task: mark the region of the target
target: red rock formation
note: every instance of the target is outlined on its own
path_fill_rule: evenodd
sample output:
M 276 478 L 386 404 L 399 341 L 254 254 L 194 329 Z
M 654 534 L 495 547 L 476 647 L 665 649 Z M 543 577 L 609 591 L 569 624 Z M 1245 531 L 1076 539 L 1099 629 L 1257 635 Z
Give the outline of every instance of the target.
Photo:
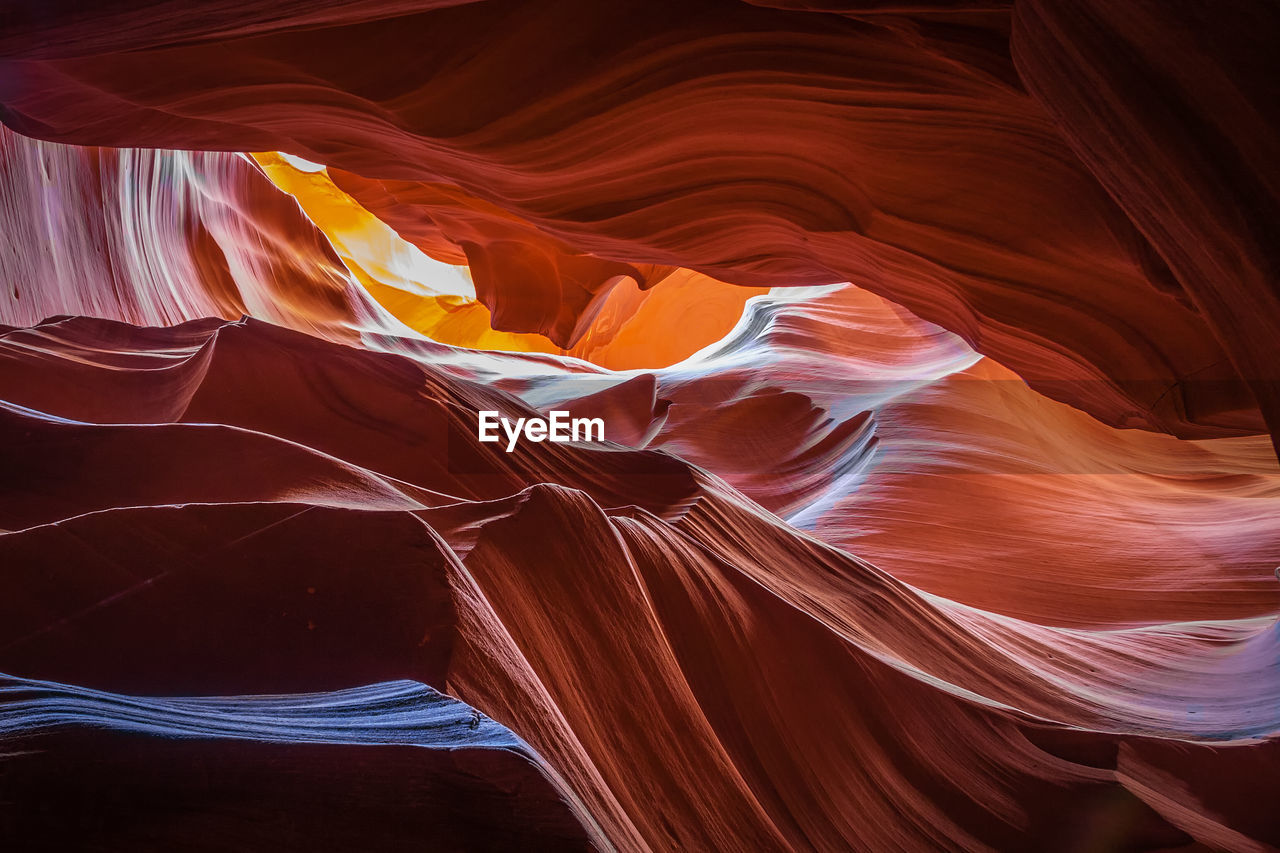
M 4 122 L 28 135 L 77 143 L 288 151 L 351 173 L 350 186 L 380 216 L 431 251 L 443 236 L 480 264 L 483 296 L 505 328 L 547 332 L 566 345 L 581 331 L 595 296 L 638 265 L 685 266 L 737 284 L 768 285 L 850 280 L 952 330 L 1045 392 L 1109 422 L 1198 438 L 1262 430 L 1255 395 L 1269 401 L 1275 337 L 1260 326 L 1233 343 L 1232 311 L 1271 316 L 1265 233 L 1249 238 L 1231 207 L 1265 213 L 1276 197 L 1270 184 L 1197 178 L 1204 207 L 1174 207 L 1177 222 L 1206 221 L 1186 232 L 1157 233 L 1141 189 L 1159 183 L 1160 161 L 1129 148 L 1121 158 L 1147 171 L 1113 175 L 1102 151 L 1081 159 L 1091 117 L 1077 121 L 1053 80 L 1083 79 L 1035 48 L 1034 9 L 1018 10 L 1020 59 L 1038 94 L 1027 94 L 1008 52 L 1008 9 L 916 10 L 840 5 L 842 15 L 784 10 L 719 0 L 699 10 L 647 3 L 523 3 L 495 0 L 462 5 L 337 3 L 272 17 L 246 5 L 223 6 L 204 26 L 162 4 L 112 5 L 96 24 L 82 13 L 22 15 L 2 40 Z M 1191 154 L 1247 147 L 1238 176 L 1270 163 L 1262 138 L 1274 139 L 1274 125 L 1258 98 L 1257 47 L 1242 31 L 1266 32 L 1265 19 L 1217 27 L 1206 53 L 1239 57 L 1180 87 L 1204 105 L 1222 94 L 1246 116 L 1178 157 L 1177 175 L 1192 169 Z M 1248 243 L 1237 270 L 1171 254 L 1212 227 L 1219 231 L 1191 255 Z M 1187 16 L 1165 16 L 1165 41 L 1144 56 L 1213 25 Z M 1224 274 L 1250 295 L 1228 310 L 1210 304 Z M 1150 138 L 1158 120 L 1136 110 L 1124 138 Z M 1120 92 L 1110 103 L 1121 108 L 1141 95 Z M 149 22 L 178 18 L 171 31 Z
M 1018 4 L 1012 46 L 1021 77 L 1054 117 L 1071 147 L 1160 255 L 1172 279 L 1190 299 L 1254 394 L 1280 450 L 1280 287 L 1280 258 L 1275 223 L 1280 220 L 1280 148 L 1274 92 L 1273 36 L 1280 31 L 1280 11 L 1273 3 L 1235 4 L 1230 10 L 1193 5 L 1173 17 L 1159 4 L 1050 3 L 1032 0 Z
M 1093 627 L 1260 615 L 1275 611 L 1280 595 L 1272 573 L 1280 547 L 1280 469 L 1264 436 L 1187 442 L 1138 430 L 1116 430 L 1034 392 L 1017 377 L 988 359 L 978 359 L 958 339 L 861 290 L 844 288 L 805 298 L 777 294 L 756 304 L 740 331 L 694 364 L 657 372 L 648 399 L 615 391 L 608 423 L 639 421 L 637 446 L 660 447 L 715 472 L 790 523 L 855 553 L 903 580 L 954 600 L 1047 624 Z M 575 394 L 587 390 L 581 379 L 568 385 Z
M 564 798 L 612 844 L 628 849 L 848 849 L 1050 846 L 1066 832 L 1108 832 L 1130 844 L 1203 844 L 1242 850 L 1280 841 L 1259 799 L 1273 780 L 1278 685 L 1269 675 L 1278 642 L 1272 619 L 1247 618 L 1123 630 L 1068 630 L 985 612 L 926 594 L 785 524 L 712 475 L 655 452 L 533 444 L 512 455 L 479 444 L 466 424 L 479 404 L 520 411 L 520 402 L 426 364 L 323 342 L 252 321 L 139 332 L 104 321 L 69 320 L 6 333 L 0 389 L 9 400 L 3 446 L 20 483 L 43 483 L 39 503 L 20 487 L 0 509 L 10 582 L 0 666 L 115 690 L 244 691 L 274 684 L 310 691 L 353 681 L 412 678 L 446 690 L 519 733 L 548 765 Z M 192 467 L 207 457 L 234 461 L 246 452 L 193 441 L 258 442 L 251 469 L 219 479 Z M 147 359 L 172 359 L 186 349 L 202 352 L 168 370 L 139 370 Z M 113 408 L 153 427 L 80 423 L 57 418 L 110 420 Z M 1207 780 L 1245 778 L 1255 781 L 1230 796 Z M 100 375 L 77 386 L 59 377 Z M 490 356 L 471 354 L 474 371 Z
M 230 154 L 82 148 L 35 142 L 0 127 L 0 226 L 7 238 L 0 269 L 6 279 L 0 298 L 0 322 L 28 326 L 60 313 L 106 317 L 143 325 L 168 325 L 203 317 L 234 318 L 247 313 L 334 339 L 355 340 L 361 328 L 386 328 L 375 304 L 355 282 L 326 240 L 288 197 L 276 191 L 247 158 Z
M 1231 14 L 1152 4 L 778 0 L 675 2 L 344 0 L 274 4 L 114 0 L 95 6 L 21 1 L 0 26 L 1 119 L 0 188 L 0 739 L 0 842 L 39 848 L 387 849 L 854 850 L 1276 849 L 1280 841 L 1272 794 L 1280 785 L 1279 512 L 1277 374 L 1275 125 L 1264 58 L 1279 27 L 1262 4 L 1235 3 Z M 503 446 L 477 440 L 479 410 L 520 418 L 558 409 L 605 419 L 607 442 Z M 414 249 L 471 268 L 441 293 L 377 253 Z M 270 184 L 275 154 L 283 150 L 329 167 L 293 199 Z

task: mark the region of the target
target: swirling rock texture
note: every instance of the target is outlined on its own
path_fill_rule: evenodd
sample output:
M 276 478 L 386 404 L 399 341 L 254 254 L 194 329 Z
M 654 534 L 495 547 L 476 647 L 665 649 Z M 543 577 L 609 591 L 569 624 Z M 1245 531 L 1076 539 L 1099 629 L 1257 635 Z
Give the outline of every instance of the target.
M 10 2 L 0 42 L 0 573 L 0 839 L 15 850 L 1270 850 L 1279 846 L 1280 563 L 1280 300 L 1276 288 L 1277 141 L 1270 45 L 1280 30 L 1271 4 L 754 2 L 638 3 L 382 0 L 262 3 L 113 0 L 102 4 Z M 605 420 L 608 441 L 505 447 L 477 440 L 477 411 L 521 417 L 562 409 Z

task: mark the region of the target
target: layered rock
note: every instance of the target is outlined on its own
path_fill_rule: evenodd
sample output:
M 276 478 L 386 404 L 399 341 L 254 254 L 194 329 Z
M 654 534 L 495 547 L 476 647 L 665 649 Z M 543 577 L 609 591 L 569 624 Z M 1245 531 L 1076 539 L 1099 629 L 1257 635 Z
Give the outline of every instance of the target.
M 768 286 L 853 281 L 959 334 L 1042 391 L 1111 423 L 1196 438 L 1260 431 L 1271 410 L 1275 336 L 1267 333 L 1274 279 L 1265 231 L 1275 187 L 1246 177 L 1273 160 L 1261 139 L 1274 139 L 1257 34 L 1270 22 L 1262 5 L 1219 26 L 1219 15 L 1165 14 L 1157 30 L 1142 23 L 1159 9 L 1111 19 L 1082 7 L 1040 27 L 1038 7 L 926 6 L 912 12 L 853 3 L 800 11 L 716 0 L 703 6 L 488 0 L 462 5 L 341 3 L 267 16 L 246 4 L 225 4 L 203 25 L 166 4 L 115 4 L 96 17 L 70 11 L 20 17 L 4 38 L 4 121 L 23 134 L 82 144 L 286 151 L 329 166 L 337 184 L 423 249 L 471 260 L 478 292 L 502 330 L 542 332 L 563 348 L 576 342 L 603 296 L 625 277 L 647 284 L 660 269 L 679 265 L 731 283 Z M 1148 148 L 1187 125 L 1181 120 L 1218 102 L 1233 104 L 1233 119 L 1162 151 L 1167 170 Z M 1166 91 L 1162 114 L 1137 108 L 1136 99 L 1152 97 L 1162 62 L 1185 69 Z M 1125 40 L 1153 34 L 1138 60 L 1144 70 L 1112 92 L 1104 79 L 1129 73 Z M 1114 32 L 1119 49 L 1058 58 L 1102 31 Z M 1082 61 L 1104 78 L 1083 101 L 1072 96 Z M 1133 117 L 1103 142 L 1104 106 Z M 1222 152 L 1217 179 L 1196 165 Z M 1179 48 L 1204 34 L 1194 61 Z M 1194 176 L 1159 188 L 1163 174 Z

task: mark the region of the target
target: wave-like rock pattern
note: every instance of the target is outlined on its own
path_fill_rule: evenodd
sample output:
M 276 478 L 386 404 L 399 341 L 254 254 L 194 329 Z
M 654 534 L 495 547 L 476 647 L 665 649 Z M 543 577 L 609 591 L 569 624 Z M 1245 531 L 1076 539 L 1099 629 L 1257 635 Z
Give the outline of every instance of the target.
M 295 197 L 280 194 L 246 156 L 222 153 L 76 147 L 28 139 L 0 126 L 0 223 L 13 242 L 0 259 L 0 322 L 26 326 L 59 314 L 107 317 L 144 325 L 168 325 L 209 317 L 234 318 L 246 314 L 333 340 L 354 341 L 362 331 L 420 332 L 437 341 L 458 346 L 568 355 L 614 368 L 651 367 L 675 364 L 731 330 L 746 300 L 764 289 L 731 286 L 687 270 L 666 270 L 660 283 L 642 291 L 630 278 L 615 285 L 594 306 L 573 348 L 560 348 L 543 336 L 497 331 L 492 313 L 477 298 L 469 269 L 430 259 L 335 186 L 323 173 L 305 173 L 277 155 L 255 155 L 266 175 Z M 657 337 L 647 331 L 679 322 L 681 335 Z
M 1265 64 L 1275 10 L 1246 0 L 1226 14 L 1144 4 L 718 0 L 697 3 L 344 0 L 264 4 L 115 0 L 101 4 L 12 2 L 0 14 L 0 121 L 0 165 L 0 576 L 0 822 L 0 840 L 22 849 L 138 849 L 1063 850 L 1273 850 L 1280 846 L 1273 792 L 1280 788 L 1280 468 L 1265 429 L 1276 435 L 1275 128 Z M 553 408 L 605 419 L 609 442 L 503 446 L 477 441 L 478 410 L 527 417 Z
M 58 314 L 110 317 L 141 325 L 169 325 L 202 317 L 236 318 L 246 313 L 333 339 L 354 340 L 358 328 L 383 328 L 379 312 L 320 232 L 300 212 L 296 204 L 271 186 L 245 156 L 218 153 L 85 148 L 37 142 L 0 127 L 0 226 L 7 240 L 0 268 L 5 290 L 0 296 L 0 322 L 27 326 Z
M 383 846 L 407 849 L 428 839 L 439 850 L 592 849 L 589 839 L 538 767 L 536 756 L 511 732 L 471 708 L 419 683 L 399 681 L 333 692 L 295 695 L 171 698 L 136 697 L 0 675 L 0 734 L 7 750 L 0 780 L 0 827 L 8 841 L 28 850 L 93 849 L 225 849 L 330 850 L 367 848 L 370 823 L 380 823 Z
M 1280 31 L 1280 9 L 1269 3 L 1241 3 L 1226 11 L 1195 3 L 1172 16 L 1152 4 L 1111 4 L 1094 0 L 1067 5 L 1031 0 L 1018 3 L 1012 38 L 1013 57 L 1030 91 L 1046 106 L 1075 152 L 1155 248 L 1246 381 L 1275 435 L 1280 418 L 1280 360 L 1275 349 L 1280 329 L 1280 242 L 1274 225 L 1280 220 L 1280 115 L 1274 100 L 1273 36 Z M 1118 64 L 1118 55 L 1136 59 Z
M 546 761 L 561 796 L 598 844 L 630 849 L 1060 848 L 1069 832 L 1109 832 L 1115 843 L 1255 849 L 1280 841 L 1263 800 L 1274 780 L 1280 638 L 1261 591 L 1218 610 L 1209 591 L 1160 624 L 1095 630 L 994 613 L 928 593 L 790 526 L 710 471 L 663 451 L 539 444 L 509 454 L 474 437 L 476 406 L 528 414 L 521 400 L 462 375 L 526 356 L 455 352 L 452 364 L 430 357 L 432 346 L 404 339 L 401 356 L 345 347 L 249 320 L 141 330 L 106 321 L 65 319 L 4 335 L 7 467 L 21 473 L 0 514 L 9 586 L 0 669 L 134 695 L 164 689 L 197 695 L 340 689 L 351 684 L 412 679 L 453 695 L 516 732 Z M 960 341 L 863 297 L 864 345 L 874 340 L 945 376 L 975 361 Z M 811 294 L 791 322 L 778 306 L 758 339 L 786 356 L 789 329 L 830 311 L 840 290 Z M 545 374 L 522 392 L 576 394 L 599 406 L 602 390 L 590 373 Z M 677 396 L 654 440 L 677 440 Z M 1260 438 L 1236 464 L 1273 465 Z M 834 456 L 875 454 L 863 440 L 849 440 Z M 689 362 L 656 379 L 694 383 Z M 216 459 L 224 473 L 172 471 Z M 790 498 L 799 509 L 824 506 L 825 496 Z M 1208 441 L 1225 465 L 1240 448 Z M 624 381 L 624 399 L 644 397 Z M 1135 608 L 1143 594 L 1120 592 Z
M 110 5 L 100 13 L 19 8 L 0 40 L 3 122 L 32 137 L 85 144 L 289 152 L 328 165 L 337 184 L 421 248 L 468 258 L 482 299 L 501 329 L 546 333 L 560 346 L 572 346 L 606 293 L 626 276 L 647 283 L 676 265 L 749 286 L 855 282 L 958 334 L 1044 392 L 1111 423 L 1200 438 L 1275 430 L 1274 235 L 1275 186 L 1249 176 L 1272 172 L 1276 117 L 1267 105 L 1266 34 L 1276 32 L 1273 8 L 1258 1 L 1228 15 L 1167 12 L 1154 6 L 1127 15 L 1081 6 L 1053 13 L 1043 4 L 880 4 L 587 2 L 331 2 L 265 14 L 255 3 L 220 3 L 206 20 L 158 0 Z M 1243 119 L 1195 122 L 1222 102 Z
M 558 347 L 541 334 L 498 331 L 501 321 L 477 297 L 471 278 L 493 282 L 491 271 L 477 267 L 450 267 L 422 253 L 335 184 L 326 169 L 272 152 L 253 156 L 276 185 L 293 195 L 370 294 L 399 320 L 436 341 L 474 348 L 556 353 L 581 358 L 610 368 L 661 367 L 676 363 L 724 336 L 735 324 L 747 299 L 767 289 L 728 285 L 689 270 L 664 270 L 660 277 L 649 277 L 643 290 L 633 277 L 624 277 L 595 299 L 571 348 Z M 429 245 L 433 256 L 465 264 L 469 259 L 444 238 L 414 238 Z M 500 280 L 528 281 L 528 270 L 506 270 Z M 679 325 L 679 335 L 653 335 L 651 330 Z
M 1036 393 L 1008 370 L 975 354 L 957 338 L 857 288 L 841 287 L 816 292 L 784 291 L 753 300 L 735 333 L 693 360 L 662 371 L 583 375 L 557 380 L 507 378 L 501 384 L 543 409 L 562 405 L 630 428 L 614 436 L 635 446 L 660 447 L 713 471 L 789 523 L 869 559 L 902 579 L 955 600 L 1048 624 L 1091 628 L 1273 613 L 1280 595 L 1272 573 L 1280 547 L 1280 470 L 1264 437 L 1185 441 L 1135 430 L 1116 430 Z M 963 555 L 964 569 L 939 555 Z

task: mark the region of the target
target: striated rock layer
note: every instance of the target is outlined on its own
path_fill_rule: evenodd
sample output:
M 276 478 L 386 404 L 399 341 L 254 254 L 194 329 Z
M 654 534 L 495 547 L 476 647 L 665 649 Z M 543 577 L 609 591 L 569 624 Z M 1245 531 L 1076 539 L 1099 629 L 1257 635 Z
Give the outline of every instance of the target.
M 402 356 L 344 347 L 251 320 L 140 330 L 107 321 L 63 319 L 4 335 L 5 467 L 17 475 L 0 512 L 8 580 L 0 669 L 125 694 L 216 694 L 332 690 L 356 683 L 413 679 L 458 697 L 527 740 L 595 843 L 629 849 L 1056 848 L 1086 832 L 1084 843 L 1261 849 L 1280 840 L 1264 801 L 1275 780 L 1277 590 L 1222 585 L 1208 565 L 1188 578 L 1200 593 L 1142 610 L 1151 576 L 1127 579 L 1095 620 L 1105 628 L 1065 627 L 1045 614 L 1033 577 L 1001 594 L 1006 616 L 927 593 L 784 522 L 713 473 L 662 451 L 534 443 L 509 454 L 474 437 L 475 409 L 530 413 L 520 399 L 470 379 L 505 357 L 457 350 L 446 368 L 430 346 L 401 340 Z M 862 356 L 879 336 L 887 353 L 910 353 L 919 388 L 927 362 L 944 374 L 975 359 L 940 330 L 911 341 L 876 301 L 863 306 Z M 1253 506 L 1275 506 L 1278 475 L 1261 439 L 1247 447 L 1207 441 L 1215 466 L 1254 470 Z M 522 381 L 529 399 L 552 394 L 597 405 L 609 396 L 589 374 L 548 372 Z M 1245 505 L 1246 497 L 1204 491 L 1216 471 L 1186 487 L 1207 513 Z M 694 441 L 677 395 L 652 443 Z M 761 422 L 780 421 L 804 389 L 771 395 L 761 376 Z M 1071 561 L 1059 563 L 1062 601 L 1098 582 Z M 935 536 L 919 546 L 942 549 L 979 599 L 987 582 L 959 569 L 967 559 Z M 787 357 L 785 311 L 757 341 Z M 653 378 L 693 397 L 692 363 Z M 909 394 L 884 408 L 894 419 L 932 401 Z M 817 513 L 828 499 L 808 493 L 784 504 Z M 637 382 L 601 371 L 625 403 Z M 863 442 L 845 440 L 835 459 L 856 457 Z M 1140 505 L 1142 475 L 1130 473 L 1131 505 Z M 742 478 L 749 458 L 738 454 L 725 476 Z M 707 364 L 732 363 L 733 341 Z M 942 445 L 937 453 L 961 466 L 965 456 Z M 710 414 L 727 407 L 706 390 Z M 708 368 L 709 389 L 729 387 Z M 962 376 L 954 383 L 1003 388 Z
M 951 330 L 1046 393 L 1111 423 L 1200 438 L 1276 430 L 1274 205 L 1275 115 L 1267 96 L 1268 33 L 1280 31 L 1272 4 L 1248 1 L 1228 15 L 1143 4 L 1125 13 L 1098 4 L 930 4 L 906 9 L 880 4 L 586 2 L 329 2 L 263 13 L 254 3 L 217 3 L 207 17 L 155 0 L 112 4 L 97 12 L 18 5 L 0 40 L 0 107 L 5 124 L 32 137 L 85 144 L 289 152 L 329 166 L 334 183 L 430 255 L 468 262 L 497 329 L 545 334 L 560 347 L 573 346 L 611 288 L 627 277 L 647 287 L 677 265 L 735 284 L 766 286 L 853 281 Z
M 0 846 L 17 849 L 208 850 L 1271 850 L 1280 847 L 1274 792 L 1280 788 L 1280 466 L 1276 463 L 1275 114 L 1267 97 L 1274 8 L 1246 0 L 1225 11 L 1146 3 L 649 2 L 390 0 L 22 3 L 0 14 L 0 609 Z M 605 420 L 607 442 L 502 446 L 477 440 L 479 410 L 517 419 L 560 410 Z
M 570 355 L 613 368 L 656 367 L 675 363 L 722 337 L 733 327 L 747 299 L 767 290 L 731 286 L 687 270 L 668 269 L 659 285 L 642 291 L 629 279 L 618 283 L 594 309 L 575 346 L 565 350 L 541 335 L 500 332 L 493 328 L 493 315 L 477 298 L 469 269 L 430 259 L 335 186 L 324 173 L 306 173 L 276 155 L 254 155 L 267 176 L 295 197 L 281 195 L 247 157 L 234 154 L 75 147 L 27 139 L 0 126 L 0 223 L 12 240 L 0 263 L 6 287 L 0 295 L 0 322 L 26 326 L 56 314 L 77 314 L 164 325 L 207 317 L 233 318 L 246 314 L 334 340 L 353 342 L 361 331 L 419 332 L 444 343 L 469 347 Z M 681 335 L 653 336 L 649 331 L 679 323 Z
M 370 824 L 380 826 L 382 848 L 408 849 L 428 839 L 439 850 L 592 849 L 589 838 L 531 761 L 527 747 L 505 729 L 466 706 L 418 683 L 401 681 L 336 692 L 295 696 L 147 699 L 0 676 L 0 733 L 10 748 L 0 780 L 0 833 L 26 850 L 105 849 L 368 849 Z

